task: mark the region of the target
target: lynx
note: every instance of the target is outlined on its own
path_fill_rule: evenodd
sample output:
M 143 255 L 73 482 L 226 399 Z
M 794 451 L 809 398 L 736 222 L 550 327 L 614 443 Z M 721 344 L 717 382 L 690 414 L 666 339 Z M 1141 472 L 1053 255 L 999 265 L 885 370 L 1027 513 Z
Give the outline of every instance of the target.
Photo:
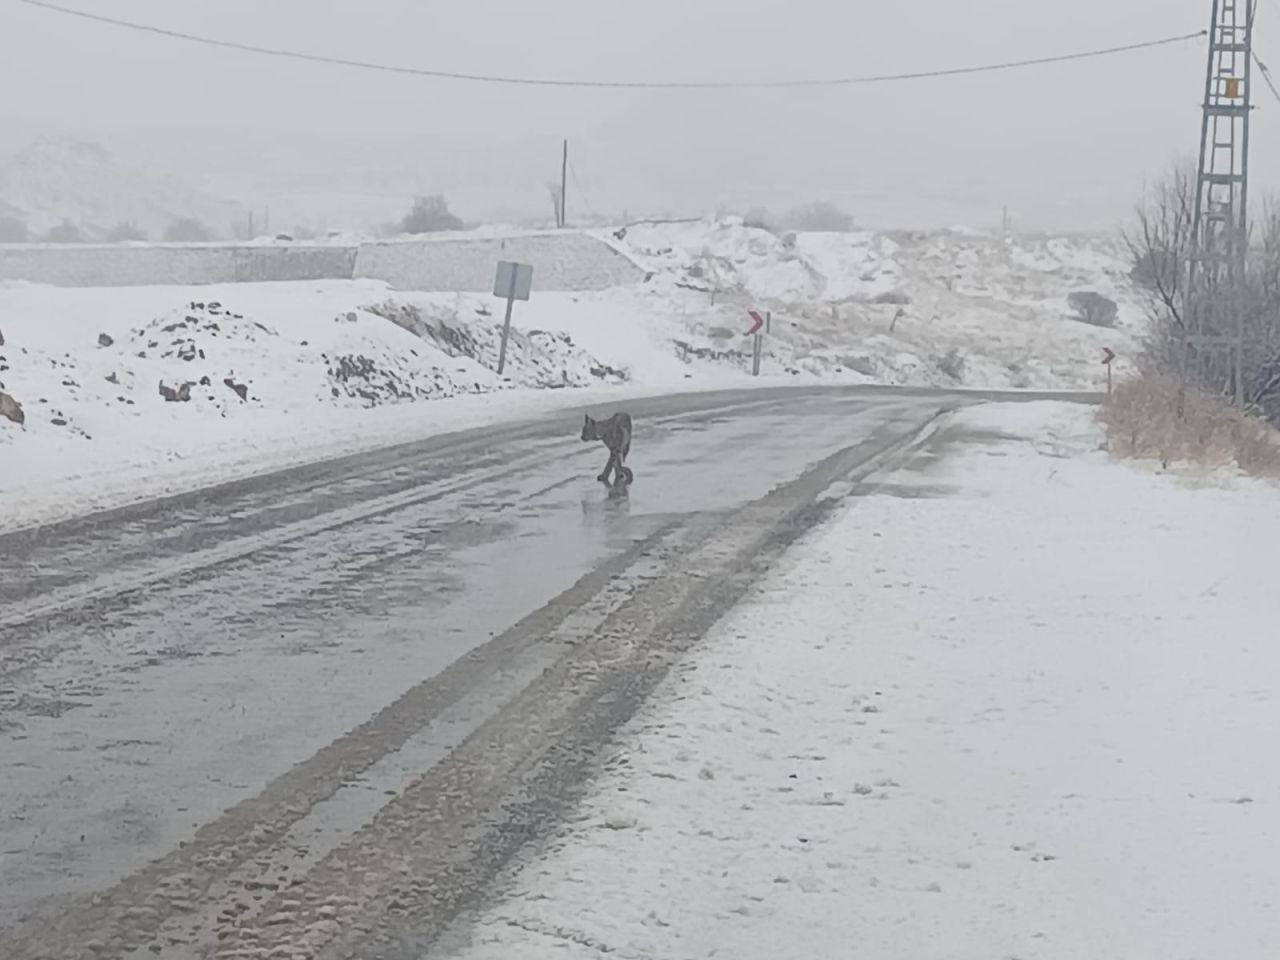
M 632 418 L 627 412 L 619 412 L 604 420 L 593 419 L 589 414 L 585 415 L 581 437 L 582 441 L 601 441 L 609 451 L 609 458 L 602 473 L 596 477 L 601 483 L 610 484 L 610 473 L 614 474 L 614 485 L 629 484 L 634 480 L 633 472 L 623 464 L 630 451 L 632 432 Z

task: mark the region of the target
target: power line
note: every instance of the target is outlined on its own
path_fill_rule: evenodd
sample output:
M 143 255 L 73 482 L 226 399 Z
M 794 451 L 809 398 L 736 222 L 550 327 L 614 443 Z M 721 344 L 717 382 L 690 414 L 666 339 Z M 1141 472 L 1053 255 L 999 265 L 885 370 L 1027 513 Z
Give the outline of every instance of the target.
M 1280 100 L 1280 90 L 1277 86 L 1268 67 L 1261 60 L 1255 51 L 1252 55 L 1255 63 L 1272 93 L 1279 102 Z
M 521 77 L 467 73 L 400 66 L 313 54 L 212 38 L 91 13 L 40 0 L 15 0 L 20 3 L 69 16 L 117 27 L 199 44 L 261 55 L 396 74 L 479 83 L 574 88 L 647 89 L 744 89 L 848 86 L 985 73 L 1102 57 L 1180 43 L 1207 36 L 1206 30 L 1176 36 L 1075 53 L 974 66 L 904 73 L 824 79 L 737 81 L 619 81 Z
M 569 171 L 575 187 L 578 191 L 589 214 L 596 219 L 602 219 L 591 203 L 589 198 L 579 179 L 577 172 L 571 159 L 568 165 Z

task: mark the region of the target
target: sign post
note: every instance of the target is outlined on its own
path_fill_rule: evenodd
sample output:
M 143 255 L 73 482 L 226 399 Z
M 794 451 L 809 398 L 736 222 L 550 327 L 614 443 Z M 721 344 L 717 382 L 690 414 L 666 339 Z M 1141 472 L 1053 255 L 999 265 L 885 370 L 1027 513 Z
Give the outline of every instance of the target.
M 1113 384 L 1112 369 L 1112 365 L 1116 355 L 1110 348 L 1104 347 L 1103 349 L 1104 353 L 1102 363 L 1106 367 L 1107 381 L 1107 393 L 1109 397 L 1112 393 Z
M 753 323 L 747 332 L 753 337 L 752 352 L 752 376 L 758 376 L 760 371 L 762 352 L 762 343 L 763 337 L 759 330 L 766 325 L 766 318 L 757 311 L 752 310 L 747 312 Z
M 506 353 L 509 335 L 514 300 L 530 300 L 532 276 L 532 265 L 500 260 L 497 266 L 494 284 L 494 296 L 506 299 L 506 305 L 497 370 L 500 376 L 504 373 Z

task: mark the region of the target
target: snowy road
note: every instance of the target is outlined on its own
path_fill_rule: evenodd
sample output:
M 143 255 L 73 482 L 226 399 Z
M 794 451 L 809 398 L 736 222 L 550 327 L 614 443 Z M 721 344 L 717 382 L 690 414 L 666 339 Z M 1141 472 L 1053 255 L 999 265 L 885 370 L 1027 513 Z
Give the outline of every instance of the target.
M 454 435 L 0 538 L 0 770 L 0 938 L 11 957 L 363 956 L 389 937 L 409 949 L 572 799 L 577 770 L 679 654 L 736 600 L 784 546 L 818 519 L 823 492 L 913 436 L 958 396 L 862 389 L 802 389 L 701 394 L 628 403 L 639 423 L 631 461 L 638 477 L 629 497 L 613 499 L 594 480 L 604 449 L 577 441 L 579 413 Z

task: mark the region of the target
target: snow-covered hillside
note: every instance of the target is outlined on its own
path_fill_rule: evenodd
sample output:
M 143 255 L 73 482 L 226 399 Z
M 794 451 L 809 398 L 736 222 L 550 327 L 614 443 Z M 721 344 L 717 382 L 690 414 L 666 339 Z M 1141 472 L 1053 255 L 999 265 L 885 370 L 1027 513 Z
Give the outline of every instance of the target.
M 138 169 L 119 162 L 101 145 L 58 137 L 43 138 L 0 161 L 0 211 L 24 223 L 34 239 L 66 220 L 78 225 L 88 239 L 107 239 L 114 228 L 129 223 L 152 239 L 160 239 L 166 227 L 179 218 L 197 219 L 217 235 L 229 235 L 234 224 L 246 223 L 247 214 L 234 203 L 218 199 L 155 171 Z
M 766 341 L 766 355 L 773 367 L 882 383 L 1021 388 L 1097 388 L 1106 377 L 1099 361 L 1105 346 L 1119 354 L 1118 372 L 1128 364 L 1144 331 L 1144 316 L 1129 281 L 1126 251 L 1119 238 L 1022 236 L 1009 239 L 972 232 L 782 234 L 744 227 L 738 219 L 631 227 L 618 243 L 656 274 L 643 293 L 645 312 L 682 317 L 692 350 L 747 358 L 747 309 L 773 312 L 772 334 Z M 1093 291 L 1117 302 L 1115 326 L 1103 329 L 1077 320 L 1066 298 L 1077 291 Z

